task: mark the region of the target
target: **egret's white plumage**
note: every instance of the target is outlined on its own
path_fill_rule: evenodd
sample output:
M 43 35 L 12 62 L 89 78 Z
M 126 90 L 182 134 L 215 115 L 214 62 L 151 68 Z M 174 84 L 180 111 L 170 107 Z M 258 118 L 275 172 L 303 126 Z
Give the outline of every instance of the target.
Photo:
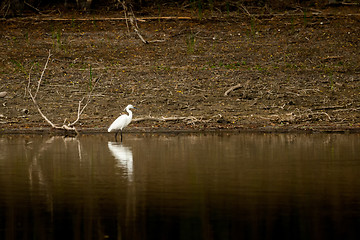
M 121 142 L 122 140 L 122 130 L 131 122 L 132 118 L 132 111 L 129 109 L 134 108 L 136 108 L 132 105 L 128 105 L 125 109 L 128 113 L 129 115 L 124 114 L 124 115 L 119 116 L 110 126 L 108 129 L 108 132 L 116 132 L 115 135 L 115 140 L 117 140 L 117 135 L 119 131 L 121 135 Z

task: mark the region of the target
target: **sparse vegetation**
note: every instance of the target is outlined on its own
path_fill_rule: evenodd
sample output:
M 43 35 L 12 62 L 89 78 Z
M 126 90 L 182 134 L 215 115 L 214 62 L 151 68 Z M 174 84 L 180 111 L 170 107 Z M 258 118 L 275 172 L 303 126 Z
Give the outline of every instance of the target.
M 28 27 L 32 22 L 31 18 L 21 18 L 2 22 L 0 51 L 3 57 L 0 62 L 0 90 L 5 89 L 9 93 L 0 107 L 8 128 L 39 127 L 46 125 L 31 105 L 26 118 L 18 117 L 18 110 L 29 104 L 23 96 L 28 74 L 31 69 L 34 74 L 33 79 L 37 79 L 44 60 L 44 49 L 52 49 L 54 55 L 46 76 L 42 82 L 40 99 L 49 116 L 56 116 L 54 121 L 61 123 L 70 112 L 74 113 L 80 97 L 93 88 L 94 73 L 103 76 L 97 92 L 79 124 L 85 128 L 105 127 L 113 117 L 113 110 L 122 108 L 131 102 L 139 107 L 138 116 L 165 117 L 179 119 L 191 116 L 197 121 L 175 121 L 171 124 L 159 121 L 153 127 L 187 129 L 228 128 L 287 127 L 346 126 L 359 127 L 359 50 L 360 29 L 353 8 L 312 10 L 300 8 L 292 9 L 280 13 L 261 7 L 232 5 L 228 3 L 201 1 L 201 21 L 199 17 L 199 2 L 194 0 L 196 13 L 186 4 L 177 12 L 165 5 L 154 8 L 145 8 L 136 12 L 139 28 L 149 42 L 145 45 L 134 32 L 129 34 L 125 21 L 119 19 L 119 10 L 93 13 L 71 14 L 64 12 L 59 16 L 37 16 L 40 20 Z M 134 127 L 152 128 L 146 121 L 140 121 Z M 225 91 L 237 85 L 226 97 Z M 166 19 L 165 16 L 180 17 Z M 211 4 L 212 13 L 208 12 Z M 53 20 L 57 17 L 62 20 Z

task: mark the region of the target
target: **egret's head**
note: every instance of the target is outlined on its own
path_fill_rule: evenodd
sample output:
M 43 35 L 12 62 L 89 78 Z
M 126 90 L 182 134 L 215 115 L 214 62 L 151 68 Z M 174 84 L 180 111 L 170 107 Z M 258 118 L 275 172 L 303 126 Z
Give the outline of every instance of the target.
M 130 109 L 134 108 L 137 109 L 132 105 L 131 104 L 129 105 L 124 109 L 127 110 L 125 109 Z

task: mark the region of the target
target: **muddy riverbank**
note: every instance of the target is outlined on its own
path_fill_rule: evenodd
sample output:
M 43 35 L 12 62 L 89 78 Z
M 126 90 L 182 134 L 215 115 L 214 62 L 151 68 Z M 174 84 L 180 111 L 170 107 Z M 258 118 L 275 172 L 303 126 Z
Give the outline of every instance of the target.
M 272 14 L 257 14 L 251 17 L 238 13 L 223 15 L 205 14 L 200 18 L 192 13 L 168 10 L 160 14 L 149 10 L 136 13 L 141 34 L 150 43 L 144 44 L 132 30 L 128 31 L 121 12 L 110 12 L 99 14 L 70 14 L 38 16 L 30 16 L 1 20 L 0 35 L 0 92 L 6 92 L 5 96 L 0 97 L 0 128 L 3 133 L 11 131 L 22 132 L 47 130 L 49 126 L 40 115 L 28 94 L 27 86 L 34 94 L 50 49 L 51 57 L 44 73 L 37 97 L 37 101 L 44 114 L 55 124 L 76 120 L 79 102 L 92 91 L 91 100 L 76 126 L 84 132 L 103 132 L 129 103 L 139 108 L 133 112 L 135 121 L 129 126 L 129 131 L 201 131 L 205 130 L 276 131 L 360 131 L 360 12 L 358 6 L 314 10 L 309 12 L 295 11 Z

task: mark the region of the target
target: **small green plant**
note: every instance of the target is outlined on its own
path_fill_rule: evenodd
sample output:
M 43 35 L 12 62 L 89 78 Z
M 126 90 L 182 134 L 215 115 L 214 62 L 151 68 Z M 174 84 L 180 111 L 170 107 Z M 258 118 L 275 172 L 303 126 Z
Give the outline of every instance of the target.
M 172 69 L 168 66 L 165 66 L 161 64 L 162 65 L 156 66 L 155 65 L 155 70 L 162 71 L 169 71 Z
M 9 60 L 15 65 L 15 69 L 18 71 L 26 74 L 27 73 L 24 66 L 23 65 L 23 64 L 16 60 Z
M 214 10 L 214 0 L 208 0 L 208 4 L 211 12 L 215 11 Z
M 260 65 L 256 65 L 252 68 L 260 72 L 266 72 L 264 71 L 268 70 Z
M 54 39 L 53 46 L 53 47 L 57 49 L 61 49 L 63 47 L 62 44 L 61 35 L 62 37 L 61 30 L 57 29 L 55 30 L 53 30 L 52 33 L 52 38 Z
M 190 0 L 190 4 L 191 8 L 194 13 L 197 12 L 197 14 L 200 20 L 201 20 L 203 16 L 203 12 L 204 8 L 203 0 Z
M 93 85 L 92 87 L 93 79 L 92 67 L 90 64 L 89 69 L 89 77 L 88 90 L 89 92 L 92 91 Z
M 306 25 L 307 27 L 308 22 L 306 8 L 304 11 L 303 19 L 305 27 Z
M 27 30 L 24 35 L 25 41 L 28 42 L 29 40 L 29 35 Z
M 61 34 L 60 30 L 58 30 L 56 36 L 56 38 L 58 46 L 61 46 Z
M 71 26 L 74 30 L 75 26 L 75 22 L 74 18 L 72 18 L 71 25 Z
M 97 29 L 97 22 L 96 24 L 95 18 L 93 18 L 92 23 L 95 29 Z
M 235 69 L 240 68 L 246 65 L 246 61 L 242 60 L 244 61 L 239 62 L 227 63 L 220 62 L 216 64 L 217 63 L 213 63 L 209 62 L 207 64 L 208 69 L 222 68 L 231 69 Z
M 295 17 L 291 16 L 291 29 L 293 33 L 295 31 L 295 27 L 294 18 Z
M 162 8 L 160 3 L 157 3 L 158 15 L 159 18 L 158 19 L 159 24 L 161 22 L 161 18 L 160 18 L 162 14 Z
M 202 19 L 203 15 L 203 4 L 202 0 L 197 0 L 198 10 L 198 16 L 200 20 Z
M 234 63 L 225 64 L 224 67 L 227 69 L 235 69 L 241 66 L 242 65 L 238 62 L 234 62 Z
M 195 47 L 196 38 L 195 40 L 195 34 L 191 32 L 190 35 L 189 33 L 186 40 L 188 52 L 190 53 L 194 53 Z
M 226 5 L 226 7 L 227 15 L 230 16 L 230 4 L 227 0 Z
M 334 82 L 332 77 L 330 77 L 330 88 L 333 92 L 334 88 Z
M 13 36 L 9 38 L 8 41 L 13 44 L 19 42 L 17 41 L 18 39 L 14 36 Z
M 33 65 L 32 69 L 33 71 L 37 71 L 40 67 L 40 66 L 39 62 L 32 62 L 32 67 Z
M 255 24 L 255 20 L 252 16 L 251 19 L 250 24 L 251 32 L 251 36 L 255 36 L 256 28 Z

